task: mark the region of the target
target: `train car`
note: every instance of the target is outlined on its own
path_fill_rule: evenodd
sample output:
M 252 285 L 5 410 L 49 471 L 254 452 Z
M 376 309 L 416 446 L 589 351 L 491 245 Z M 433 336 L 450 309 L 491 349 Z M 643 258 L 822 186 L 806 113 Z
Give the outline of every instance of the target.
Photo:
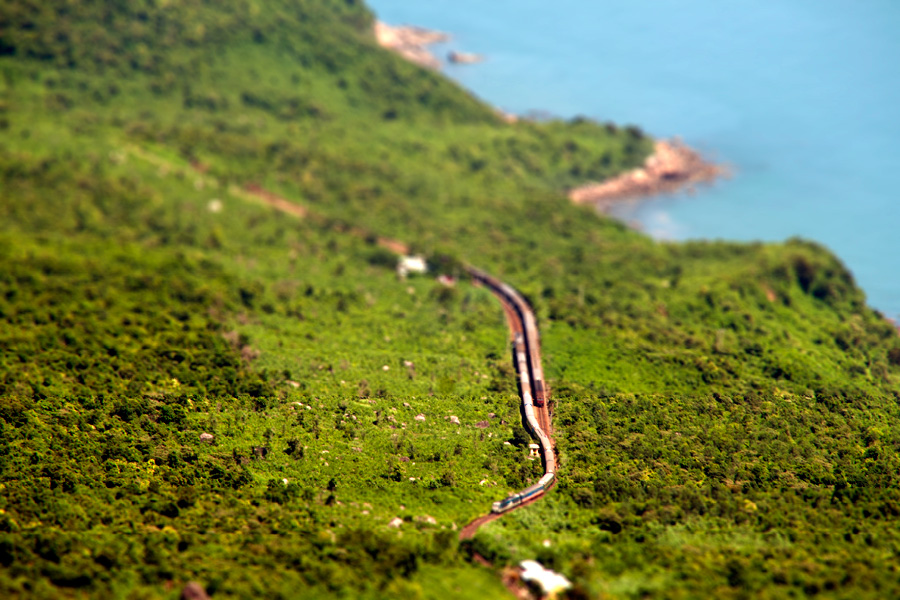
M 523 324 L 524 330 L 523 342 L 528 359 L 527 364 L 529 377 L 532 383 L 532 394 L 536 406 L 544 407 L 547 396 L 541 364 L 531 359 L 539 352 L 539 335 L 533 315 L 528 304 L 518 292 L 506 284 L 500 283 L 495 284 L 490 283 L 491 287 L 498 290 L 515 308 L 516 312 Z
M 521 504 L 521 500 L 518 495 L 513 495 L 501 501 L 494 502 L 492 506 L 492 513 L 501 513 L 511 509 Z
M 525 341 L 529 357 L 534 358 L 539 352 L 539 337 L 535 320 L 531 311 L 524 299 L 520 298 L 521 306 L 519 310 L 525 331 Z M 542 367 L 539 361 L 533 360 L 529 360 L 530 377 L 532 382 L 533 390 L 533 394 L 537 406 L 543 407 L 547 398 Z
M 533 394 L 535 405 L 542 408 L 545 404 L 546 397 L 545 393 L 544 382 L 541 380 L 533 380 Z
M 515 370 L 518 395 L 522 397 L 524 393 L 522 374 L 522 366 L 519 360 L 519 336 L 517 335 L 515 340 L 511 344 L 511 358 Z
M 517 334 L 513 344 L 514 348 L 514 362 L 518 378 L 518 389 L 524 405 L 528 405 L 533 404 L 533 398 L 531 390 L 531 385 L 529 377 L 529 371 L 527 365 L 528 361 L 522 341 L 522 336 Z
M 520 342 L 521 335 L 517 333 L 515 339 L 510 343 L 511 356 L 514 367 L 518 376 L 520 371 L 518 357 L 518 349 Z
M 492 506 L 492 512 L 497 513 L 502 513 L 512 509 L 520 505 L 545 492 L 555 477 L 553 473 L 546 473 L 536 484 L 529 487 L 500 501 L 494 502 Z
M 541 430 L 538 424 L 534 411 L 533 401 L 531 403 L 530 398 L 527 403 L 523 401 L 523 413 L 524 411 L 527 426 L 531 433 L 538 438 L 538 440 L 542 442 L 541 437 Z
M 556 472 L 555 454 L 554 453 L 552 444 L 550 442 L 549 438 L 546 438 L 541 441 L 546 472 L 551 474 Z

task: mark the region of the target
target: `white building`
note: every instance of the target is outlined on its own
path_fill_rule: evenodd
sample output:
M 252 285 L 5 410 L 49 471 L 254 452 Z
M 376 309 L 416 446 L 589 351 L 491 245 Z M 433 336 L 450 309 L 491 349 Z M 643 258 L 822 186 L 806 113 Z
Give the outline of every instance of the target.
M 428 268 L 425 258 L 419 255 L 414 255 L 412 256 L 402 256 L 398 262 L 397 267 L 397 273 L 402 278 L 406 278 L 408 274 L 423 274 L 427 272 Z
M 534 582 L 542 589 L 544 594 L 552 598 L 558 593 L 571 587 L 571 583 L 564 576 L 546 568 L 536 561 L 532 560 L 524 560 L 519 564 L 522 570 L 521 577 L 525 582 Z

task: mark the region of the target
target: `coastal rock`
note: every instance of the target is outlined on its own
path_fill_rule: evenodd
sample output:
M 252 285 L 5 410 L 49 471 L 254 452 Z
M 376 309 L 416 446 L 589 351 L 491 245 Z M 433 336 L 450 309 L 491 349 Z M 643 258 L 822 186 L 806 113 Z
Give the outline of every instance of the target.
M 467 53 L 454 51 L 450 51 L 447 56 L 448 60 L 453 63 L 460 64 L 473 64 L 481 62 L 484 60 L 483 55 L 472 53 Z
M 449 40 L 450 36 L 445 33 L 412 26 L 391 26 L 377 20 L 374 27 L 374 34 L 379 45 L 400 54 L 403 58 L 426 68 L 439 69 L 441 65 L 440 61 L 427 49 L 428 45 Z
M 644 167 L 636 169 L 606 181 L 598 183 L 590 183 L 570 190 L 568 197 L 575 203 L 588 203 L 596 205 L 599 210 L 606 212 L 618 201 L 663 193 L 669 193 L 704 182 L 710 182 L 719 177 L 727 175 L 727 170 L 722 166 L 707 161 L 698 153 L 676 140 L 670 141 L 656 141 L 654 148 L 654 153 L 646 159 Z

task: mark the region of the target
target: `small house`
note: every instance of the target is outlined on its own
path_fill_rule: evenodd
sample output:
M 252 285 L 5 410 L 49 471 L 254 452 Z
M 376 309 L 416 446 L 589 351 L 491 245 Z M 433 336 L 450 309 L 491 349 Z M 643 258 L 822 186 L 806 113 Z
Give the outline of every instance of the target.
M 401 278 L 405 278 L 410 274 L 424 274 L 428 270 L 425 258 L 419 255 L 415 255 L 411 256 L 402 256 L 398 262 L 397 267 L 397 273 Z

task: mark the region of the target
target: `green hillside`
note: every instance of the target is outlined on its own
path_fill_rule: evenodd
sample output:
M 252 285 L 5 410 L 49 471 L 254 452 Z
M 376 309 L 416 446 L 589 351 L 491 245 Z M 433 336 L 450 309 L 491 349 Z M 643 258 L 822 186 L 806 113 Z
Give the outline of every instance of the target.
M 895 329 L 867 306 L 851 275 L 827 249 L 800 239 L 780 244 L 660 243 L 568 202 L 561 191 L 641 164 L 652 144 L 638 129 L 582 120 L 509 123 L 452 83 L 376 47 L 369 10 L 354 0 L 0 1 L 0 596 L 31 598 L 81 597 L 176 598 L 187 581 L 197 580 L 216 598 L 506 597 L 499 575 L 504 566 L 532 557 L 572 578 L 571 598 L 793 597 L 880 598 L 900 596 L 900 425 L 900 340 Z M 457 542 L 459 528 L 541 473 L 526 459 L 503 313 L 488 292 L 464 282 L 446 288 L 428 276 L 399 280 L 379 236 L 401 240 L 450 272 L 463 260 L 499 276 L 526 294 L 539 316 L 560 458 L 559 485 L 543 500 L 487 526 L 469 544 Z M 306 217 L 290 216 L 265 205 L 250 183 L 308 209 Z M 470 560 L 476 550 L 495 564 L 489 570 Z

